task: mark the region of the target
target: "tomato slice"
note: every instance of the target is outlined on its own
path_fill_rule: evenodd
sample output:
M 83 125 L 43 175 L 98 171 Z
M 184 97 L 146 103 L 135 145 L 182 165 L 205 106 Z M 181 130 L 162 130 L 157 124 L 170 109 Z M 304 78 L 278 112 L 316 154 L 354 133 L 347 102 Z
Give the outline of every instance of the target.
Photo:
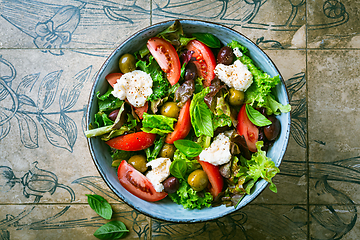
M 191 100 L 189 99 L 181 109 L 179 114 L 178 121 L 176 124 L 173 132 L 168 134 L 165 140 L 165 142 L 169 144 L 173 144 L 175 142 L 174 141 L 185 138 L 187 136 L 191 129 L 190 109 L 190 104 Z
M 216 62 L 215 57 L 211 50 L 211 49 L 201 42 L 197 40 L 193 40 L 188 43 L 188 44 L 186 48 L 190 51 L 194 51 L 193 55 L 191 55 L 197 59 L 193 63 L 197 66 L 198 76 L 202 76 L 205 80 L 205 87 L 210 86 L 211 82 L 211 80 L 213 80 L 215 76 L 214 70 L 216 66 Z
M 213 196 L 214 198 L 222 191 L 223 187 L 223 178 L 220 173 L 219 171 L 219 167 L 212 164 L 198 159 L 198 160 L 206 174 L 207 174 L 209 181 L 211 185 L 210 192 Z
M 118 168 L 118 178 L 122 186 L 128 191 L 132 194 L 144 200 L 152 202 L 161 200 L 167 196 L 167 192 L 156 192 L 152 184 L 147 177 L 138 171 L 124 160 L 120 164 Z
M 251 152 L 257 152 L 256 143 L 258 140 L 259 133 L 259 129 L 250 121 L 246 113 L 246 108 L 245 110 L 246 105 L 244 104 L 240 110 L 237 119 L 238 120 L 237 131 L 239 135 L 243 135 L 246 141 L 248 147 Z
M 105 77 L 105 78 L 112 87 L 114 87 L 114 86 L 119 78 L 124 74 L 120 73 L 111 73 L 109 74 Z
M 105 142 L 111 147 L 119 150 L 130 151 L 138 151 L 143 150 L 151 146 L 154 142 L 156 138 L 156 134 L 149 133 L 143 132 L 135 132 L 137 133 L 133 133 L 116 137 Z
M 143 114 L 148 111 L 148 101 L 146 101 L 145 105 L 141 107 L 134 107 L 135 114 L 136 113 L 139 117 L 141 119 L 143 119 Z
M 175 49 L 172 44 L 165 40 L 157 37 L 150 38 L 147 43 L 147 46 L 150 52 L 157 62 L 163 71 L 167 74 L 167 78 L 171 85 L 175 85 L 180 79 L 181 67 L 180 61 L 177 53 Z

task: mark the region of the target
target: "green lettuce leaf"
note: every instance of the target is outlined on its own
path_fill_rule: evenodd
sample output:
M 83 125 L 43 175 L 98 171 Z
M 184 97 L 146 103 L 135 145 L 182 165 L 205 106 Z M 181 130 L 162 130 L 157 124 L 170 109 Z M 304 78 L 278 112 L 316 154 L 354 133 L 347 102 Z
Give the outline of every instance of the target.
M 100 92 L 97 92 L 97 93 L 99 112 L 103 112 L 110 111 L 120 108 L 123 103 L 123 101 L 118 98 L 114 97 L 111 93 L 113 90 L 113 89 L 109 84 L 109 87 L 106 93 L 100 96 Z
M 175 203 L 180 204 L 186 209 L 201 209 L 205 207 L 210 207 L 213 199 L 212 195 L 208 192 L 204 192 L 203 196 L 202 196 L 197 192 L 190 187 L 185 180 L 180 179 L 180 186 L 177 192 L 172 194 L 169 194 L 169 196 Z
M 142 130 L 149 133 L 153 133 L 161 135 L 172 132 L 174 129 L 174 124 L 177 120 L 177 119 L 164 116 L 165 115 L 156 115 L 145 113 L 143 115 L 142 127 L 143 126 Z
M 187 170 L 186 174 L 188 175 L 189 174 L 195 170 L 200 168 L 201 166 L 199 162 L 195 159 L 189 158 L 178 149 L 177 149 L 174 154 L 173 160 L 175 161 L 178 160 L 184 160 L 186 162 L 187 166 Z
M 152 55 L 149 58 L 149 64 L 145 61 L 140 60 L 136 63 L 136 67 L 150 75 L 153 81 L 153 89 L 152 87 L 153 92 L 148 98 L 148 100 L 153 101 L 167 96 L 169 92 L 169 90 L 171 86 L 168 80 L 164 77 L 164 73 Z
M 243 167 L 239 168 L 238 173 L 237 171 L 236 177 L 242 177 L 242 176 L 246 177 L 245 184 L 244 183 L 246 194 L 250 194 L 252 188 L 258 179 L 261 178 L 265 180 L 270 183 L 270 190 L 276 193 L 277 189 L 275 185 L 272 181 L 272 178 L 281 171 L 276 167 L 274 162 L 266 156 L 266 152 L 261 150 L 263 143 L 262 141 L 256 142 L 257 152 L 252 155 L 251 159 L 247 161 L 247 160 L 242 157 L 241 159 L 242 165 L 248 168 L 247 172 Z
M 252 73 L 254 82 L 245 92 L 245 102 L 250 104 L 255 107 L 264 107 L 267 109 L 267 113 L 270 115 L 271 112 L 288 112 L 290 106 L 284 106 L 278 102 L 276 107 L 269 102 L 268 96 L 271 94 L 271 90 L 278 84 L 280 83 L 280 77 L 276 76 L 272 77 L 258 68 L 254 63 L 252 59 L 247 55 L 248 49 L 235 41 L 233 41 L 227 45 L 233 48 L 239 48 L 244 54 L 239 58 L 238 58 L 241 62 L 247 66 L 248 70 Z M 272 110 L 275 109 L 276 111 Z

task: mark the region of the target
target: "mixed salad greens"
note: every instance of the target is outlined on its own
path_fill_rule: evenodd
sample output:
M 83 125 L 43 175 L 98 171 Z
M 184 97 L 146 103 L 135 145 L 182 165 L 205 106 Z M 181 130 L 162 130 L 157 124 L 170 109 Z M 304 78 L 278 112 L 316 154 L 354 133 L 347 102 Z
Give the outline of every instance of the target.
M 246 194 L 251 194 L 254 184 L 261 178 L 269 182 L 271 191 L 278 192 L 272 179 L 279 171 L 272 160 L 266 156 L 266 151 L 276 140 L 281 130 L 279 120 L 274 116 L 291 111 L 291 107 L 278 102 L 272 91 L 280 81 L 279 76 L 271 77 L 256 66 L 250 57 L 248 49 L 236 41 L 232 41 L 225 46 L 213 35 L 208 33 L 195 33 L 186 37 L 178 20 L 173 25 L 149 40 L 143 48 L 137 52 L 124 54 L 119 61 L 119 72 L 109 74 L 106 78 L 109 84 L 107 92 L 103 94 L 97 93 L 99 110 L 86 133 L 86 137 L 99 137 L 108 144 L 113 159 L 112 166 L 117 168 L 119 180 L 123 187 L 136 196 L 147 201 L 158 201 L 168 196 L 171 200 L 187 209 L 193 209 L 221 205 L 236 206 Z M 244 68 L 242 73 L 237 66 Z M 236 79 L 239 75 L 243 76 L 240 80 Z M 244 83 L 239 88 L 239 81 Z M 150 82 L 150 88 L 145 86 Z

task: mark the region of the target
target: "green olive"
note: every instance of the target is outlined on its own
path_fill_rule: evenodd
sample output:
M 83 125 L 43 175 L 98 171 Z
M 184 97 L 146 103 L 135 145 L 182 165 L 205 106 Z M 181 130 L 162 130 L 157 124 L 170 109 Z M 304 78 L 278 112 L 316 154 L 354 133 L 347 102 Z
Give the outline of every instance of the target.
M 132 165 L 135 169 L 143 173 L 144 172 L 147 170 L 147 166 L 146 165 L 147 161 L 145 156 L 141 155 L 133 155 L 128 161 L 128 163 Z
M 174 118 L 178 118 L 180 110 L 180 109 L 175 102 L 167 102 L 161 107 L 160 112 L 161 114 L 168 117 Z
M 201 191 L 205 189 L 207 187 L 208 183 L 208 177 L 206 173 L 202 170 L 198 169 L 199 170 L 196 170 L 191 173 L 190 174 L 188 178 L 188 184 L 196 191 Z
M 173 158 L 175 150 L 175 146 L 171 144 L 165 143 L 161 150 L 160 149 L 159 157 L 168 158 Z
M 121 72 L 124 73 L 130 72 L 135 70 L 136 68 L 136 60 L 134 56 L 131 54 L 127 53 L 123 55 L 122 55 L 119 61 L 119 67 Z
M 229 103 L 233 106 L 238 106 L 244 103 L 244 92 L 242 91 L 237 90 L 233 88 L 230 88 L 229 93 Z

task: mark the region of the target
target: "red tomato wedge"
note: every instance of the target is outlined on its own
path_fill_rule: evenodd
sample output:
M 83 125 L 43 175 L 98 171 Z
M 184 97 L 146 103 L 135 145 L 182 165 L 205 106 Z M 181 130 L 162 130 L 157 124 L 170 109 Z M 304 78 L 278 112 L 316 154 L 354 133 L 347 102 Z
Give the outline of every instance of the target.
M 205 80 L 205 87 L 210 86 L 211 82 L 211 80 L 213 80 L 215 76 L 214 70 L 216 66 L 216 60 L 214 55 L 211 50 L 211 49 L 201 42 L 197 40 L 193 40 L 188 43 L 188 44 L 186 48 L 190 51 L 194 51 L 193 55 L 191 55 L 197 59 L 193 63 L 197 66 L 198 76 L 202 76 Z
M 118 168 L 118 178 L 122 186 L 128 191 L 137 197 L 150 202 L 158 201 L 166 197 L 168 193 L 162 192 L 156 192 L 152 184 L 147 177 L 138 171 L 124 160 L 120 164 Z
M 191 100 L 189 99 L 181 109 L 179 115 L 178 120 L 176 124 L 173 132 L 168 134 L 165 140 L 165 142 L 169 144 L 173 144 L 175 142 L 174 141 L 185 138 L 187 136 L 191 129 L 190 109 L 190 104 Z
M 198 160 L 206 174 L 207 174 L 209 181 L 211 185 L 210 192 L 213 196 L 214 198 L 222 191 L 223 187 L 223 178 L 220 173 L 219 171 L 219 167 L 198 159 Z
M 246 105 L 244 104 L 240 110 L 237 119 L 238 120 L 237 131 L 239 135 L 243 135 L 246 141 L 248 147 L 251 152 L 257 152 L 256 143 L 258 140 L 259 133 L 259 129 L 250 121 L 246 113 L 246 108 L 245 110 Z
M 148 110 L 148 101 L 146 101 L 145 105 L 141 107 L 134 107 L 134 108 L 135 113 L 140 117 L 138 118 L 143 119 L 143 115 L 145 111 L 146 113 Z
M 147 148 L 151 146 L 154 142 L 156 138 L 156 134 L 149 133 L 143 132 L 135 132 L 137 133 L 133 133 L 116 137 L 106 142 L 110 147 L 120 150 L 129 151 L 139 151 Z
M 109 74 L 105 77 L 105 78 L 112 87 L 114 87 L 114 86 L 119 78 L 124 74 L 120 73 L 111 73 Z
M 157 62 L 162 70 L 167 74 L 167 78 L 171 85 L 175 85 L 180 79 L 181 67 L 180 60 L 175 49 L 172 44 L 165 40 L 157 37 L 150 38 L 147 43 L 147 46 L 150 52 Z

